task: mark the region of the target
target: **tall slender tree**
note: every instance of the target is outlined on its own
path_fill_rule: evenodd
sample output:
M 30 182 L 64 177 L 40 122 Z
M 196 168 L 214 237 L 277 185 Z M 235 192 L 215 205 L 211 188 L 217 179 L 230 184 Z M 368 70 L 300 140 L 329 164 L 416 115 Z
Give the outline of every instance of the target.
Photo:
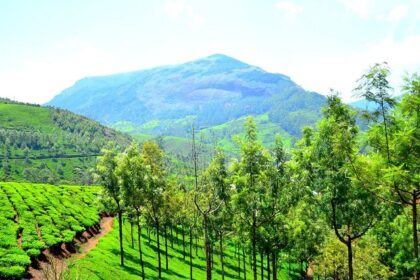
M 241 157 L 239 162 L 233 164 L 232 168 L 233 174 L 233 180 L 236 190 L 233 199 L 237 220 L 241 225 L 249 234 L 251 246 L 252 260 L 252 267 L 254 280 L 257 280 L 257 248 L 258 230 L 263 223 L 268 222 L 264 214 L 264 209 L 267 205 L 265 200 L 267 191 L 269 193 L 270 177 L 271 160 L 269 152 L 264 149 L 261 143 L 257 138 L 257 132 L 255 123 L 251 117 L 248 117 L 245 123 L 245 139 L 241 144 Z
M 148 183 L 147 170 L 145 166 L 136 143 L 132 143 L 120 160 L 118 165 L 117 174 L 120 179 L 124 201 L 127 206 L 134 209 L 137 219 L 138 242 L 141 272 L 142 279 L 145 279 L 144 266 L 141 239 L 141 220 L 142 210 L 145 205 L 145 191 Z
M 375 197 L 365 189 L 360 187 L 355 183 L 353 171 L 351 165 L 357 153 L 356 144 L 356 138 L 358 131 L 354 115 L 347 105 L 343 104 L 337 95 L 333 94 L 327 97 L 327 104 L 323 110 L 324 117 L 320 122 L 318 128 L 319 130 L 314 145 L 315 158 L 316 162 L 317 186 L 316 192 L 320 195 L 324 205 L 324 209 L 338 239 L 347 246 L 348 256 L 348 279 L 353 280 L 353 251 L 352 247 L 353 241 L 362 237 L 373 225 L 377 213 Z
M 98 182 L 104 187 L 104 191 L 106 195 L 113 199 L 117 207 L 119 231 L 120 255 L 120 262 L 121 266 L 124 266 L 124 255 L 123 240 L 122 217 L 122 203 L 121 190 L 116 172 L 118 164 L 118 162 L 115 149 L 102 149 L 102 156 L 100 156 L 98 161 L 97 168 Z
M 160 239 L 160 229 L 164 206 L 164 202 L 163 195 L 167 185 L 164 158 L 164 153 L 156 143 L 152 141 L 147 141 L 143 144 L 142 151 L 142 159 L 147 169 L 148 178 L 147 179 L 148 183 L 145 192 L 146 208 L 149 215 L 155 226 L 157 242 L 158 270 L 158 279 L 162 278 L 161 258 Z

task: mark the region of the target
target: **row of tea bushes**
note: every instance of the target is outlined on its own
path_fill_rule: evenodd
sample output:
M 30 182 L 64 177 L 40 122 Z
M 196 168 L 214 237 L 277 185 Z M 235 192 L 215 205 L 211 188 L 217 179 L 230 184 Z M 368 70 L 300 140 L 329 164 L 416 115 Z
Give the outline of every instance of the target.
M 60 186 L 24 183 L 0 182 L 0 279 L 16 279 L 22 277 L 27 267 L 31 262 L 30 258 L 38 256 L 43 249 L 66 242 L 71 242 L 76 234 L 93 225 L 99 221 L 98 209 L 96 205 L 96 198 L 100 187 Z

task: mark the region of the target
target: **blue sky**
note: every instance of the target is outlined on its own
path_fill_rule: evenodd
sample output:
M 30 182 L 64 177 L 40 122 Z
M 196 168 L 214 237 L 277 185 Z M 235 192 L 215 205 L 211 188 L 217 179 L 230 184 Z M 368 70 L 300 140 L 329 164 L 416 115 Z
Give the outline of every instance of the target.
M 44 103 L 82 77 L 130 71 L 162 65 L 180 63 L 217 53 L 223 53 L 263 68 L 268 71 L 286 74 L 305 89 L 327 94 L 329 87 L 341 91 L 346 100 L 350 99 L 357 79 L 375 62 L 387 61 L 394 72 L 391 81 L 396 90 L 400 86 L 402 75 L 406 72 L 420 72 L 420 0 L 209 0 L 127 0 L 113 1 L 97 0 L 49 1 L 0 1 L 0 96 L 28 102 Z

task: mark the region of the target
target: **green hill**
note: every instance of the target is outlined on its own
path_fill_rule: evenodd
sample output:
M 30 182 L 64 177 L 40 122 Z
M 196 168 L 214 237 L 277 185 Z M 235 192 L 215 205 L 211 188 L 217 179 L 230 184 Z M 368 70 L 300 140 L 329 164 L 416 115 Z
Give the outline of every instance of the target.
M 40 254 L 42 249 L 55 247 L 63 243 L 72 243 L 76 233 L 84 231 L 88 227 L 95 225 L 99 220 L 98 210 L 95 206 L 94 202 L 99 191 L 99 187 L 57 186 L 22 183 L 10 183 L 0 182 L 0 279 L 20 279 L 24 274 L 28 265 Z
M 0 159 L 2 163 L 0 167 L 0 179 L 8 181 L 24 181 L 48 183 L 72 183 L 91 184 L 92 180 L 89 171 L 95 165 L 96 157 L 107 142 L 113 141 L 123 148 L 131 141 L 130 137 L 93 121 L 65 110 L 20 103 L 16 103 L 6 99 L 0 99 Z

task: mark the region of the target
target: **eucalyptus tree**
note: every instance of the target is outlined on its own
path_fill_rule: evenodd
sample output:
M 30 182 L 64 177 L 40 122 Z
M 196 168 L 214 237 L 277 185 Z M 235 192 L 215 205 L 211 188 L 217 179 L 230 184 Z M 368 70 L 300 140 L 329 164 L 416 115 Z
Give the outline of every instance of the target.
M 145 192 L 148 182 L 147 170 L 139 151 L 137 143 L 132 143 L 123 155 L 118 164 L 117 174 L 120 180 L 123 196 L 126 206 L 134 209 L 137 220 L 138 242 L 141 271 L 142 278 L 145 279 L 143 257 L 141 239 L 141 219 L 142 211 L 145 205 Z
M 98 162 L 96 169 L 96 173 L 98 177 L 98 182 L 104 187 L 104 191 L 106 195 L 110 197 L 115 203 L 117 208 L 119 231 L 120 255 L 120 262 L 121 266 L 124 266 L 124 255 L 123 240 L 122 217 L 122 200 L 121 189 L 118 181 L 118 177 L 116 173 L 118 162 L 116 151 L 113 149 L 102 149 L 102 156 L 99 157 Z
M 164 153 L 156 143 L 152 141 L 146 141 L 143 145 L 141 153 L 142 160 L 147 170 L 147 184 L 145 188 L 145 205 L 150 218 L 153 222 L 156 230 L 158 263 L 158 276 L 160 280 L 162 276 L 160 240 L 160 230 L 162 217 L 164 214 L 164 192 L 167 186 L 166 174 L 164 162 Z
M 230 185 L 228 181 L 228 175 L 226 166 L 224 153 L 221 149 L 217 149 L 213 160 L 210 164 L 205 174 L 214 186 L 213 189 L 215 195 L 220 203 L 220 206 L 216 212 L 209 218 L 212 225 L 212 228 L 216 234 L 219 242 L 219 249 L 222 279 L 224 280 L 225 275 L 224 262 L 224 238 L 231 229 L 231 225 L 233 216 L 231 201 L 231 194 Z
M 295 147 L 292 151 L 292 159 L 286 163 L 289 169 L 292 199 L 294 203 L 293 206 L 287 214 L 290 244 L 289 249 L 297 260 L 306 262 L 309 268 L 319 253 L 319 244 L 322 244 L 326 237 L 328 232 L 328 226 L 322 217 L 321 206 L 319 202 L 319 197 L 316 178 L 316 166 L 314 150 L 315 131 L 310 127 L 306 127 L 302 129 L 302 138 L 296 142 Z M 305 277 L 310 277 L 307 272 Z
M 248 117 L 245 123 L 245 138 L 241 145 L 240 161 L 233 163 L 232 169 L 232 180 L 236 190 L 232 199 L 235 207 L 236 220 L 240 225 L 238 226 L 248 232 L 250 238 L 252 250 L 252 267 L 254 280 L 257 280 L 257 236 L 259 228 L 265 223 L 269 221 L 266 216 L 263 215 L 267 206 L 266 200 L 267 194 L 270 190 L 270 173 L 272 168 L 271 157 L 268 151 L 264 149 L 261 143 L 257 138 L 257 132 L 255 124 L 252 118 Z
M 182 207 L 183 202 L 184 204 L 183 197 L 184 199 L 182 192 L 179 187 L 179 185 L 175 182 L 174 178 L 168 180 L 166 187 L 163 193 L 162 218 L 163 230 L 165 241 L 165 267 L 167 271 L 169 268 L 168 242 L 168 227 L 171 227 L 174 223 L 176 226 L 176 219 L 180 214 Z
M 288 156 L 284 148 L 281 138 L 278 134 L 275 139 L 275 145 L 272 153 L 271 164 L 267 168 L 267 177 L 268 175 L 267 189 L 262 193 L 264 196 L 261 200 L 265 205 L 261 210 L 261 218 L 263 222 L 259 230 L 259 244 L 261 248 L 260 252 L 261 258 L 261 273 L 263 277 L 263 255 L 266 254 L 267 258 L 267 264 L 268 270 L 273 272 L 273 280 L 277 280 L 277 260 L 280 250 L 286 247 L 288 242 L 287 237 L 287 227 L 286 216 L 292 205 L 292 199 L 289 181 L 289 176 L 286 165 Z M 272 265 L 272 271 L 270 268 Z
M 178 212 L 178 216 L 179 220 L 183 223 L 188 225 L 189 241 L 189 268 L 190 280 L 194 279 L 193 278 L 193 254 L 194 234 L 194 230 L 197 226 L 198 218 L 198 211 L 195 205 L 194 200 L 195 195 L 193 190 L 189 190 L 182 188 L 180 194 L 180 198 L 182 202 L 180 205 L 180 211 Z
M 389 189 L 403 205 L 408 205 L 411 209 L 412 226 L 413 258 L 412 264 L 413 274 L 415 279 L 420 279 L 420 266 L 418 232 L 418 223 L 417 210 L 420 198 L 420 192 L 418 175 L 419 142 L 420 134 L 419 130 L 420 86 L 420 76 L 416 74 L 404 77 L 404 83 L 402 91 L 405 94 L 400 104 L 394 110 L 390 110 L 396 105 L 395 99 L 391 97 L 388 79 L 390 72 L 386 64 L 376 64 L 360 79 L 360 84 L 356 89 L 359 94 L 377 105 L 377 109 L 371 115 L 374 122 L 370 127 L 368 133 L 368 141 L 375 154 L 385 158 L 387 168 L 383 168 L 385 181 L 390 187 Z M 383 180 L 378 184 L 384 184 Z
M 358 132 L 354 114 L 347 105 L 343 104 L 337 95 L 333 94 L 327 97 L 327 103 L 323 110 L 323 118 L 318 125 L 318 132 L 314 142 L 314 146 L 317 187 L 315 190 L 319 195 L 324 209 L 338 239 L 347 246 L 348 268 L 348 279 L 353 280 L 353 251 L 352 247 L 353 241 L 362 237 L 373 225 L 377 211 L 376 207 L 377 203 L 376 198 L 373 194 L 364 188 L 360 187 L 354 177 L 355 176 L 352 165 L 358 152 L 356 139 Z
M 411 209 L 412 230 L 413 272 L 415 280 L 420 279 L 420 267 L 418 229 L 418 206 L 420 203 L 420 172 L 419 168 L 420 148 L 420 75 L 414 75 L 410 78 L 407 78 L 403 89 L 406 93 L 400 104 L 396 109 L 394 115 L 393 135 L 390 140 L 390 145 L 391 163 L 389 167 L 386 171 L 386 178 L 389 183 L 394 189 L 403 205 L 408 205 Z
M 194 203 L 202 219 L 202 224 L 204 232 L 204 246 L 206 258 L 206 279 L 209 280 L 212 278 L 212 250 L 210 233 L 212 220 L 215 218 L 217 211 L 222 207 L 223 201 L 220 199 L 225 196 L 226 188 L 226 176 L 224 163 L 224 159 L 221 154 L 217 154 L 204 172 L 200 183 L 196 185 L 194 192 Z
M 391 72 L 389 67 L 385 61 L 383 64 L 378 63 L 369 69 L 358 81 L 358 85 L 354 90 L 357 96 L 365 98 L 369 102 L 375 103 L 377 107 L 371 112 L 365 112 L 365 117 L 379 123 L 383 126 L 383 132 L 385 136 L 385 151 L 387 156 L 388 164 L 390 163 L 389 136 L 389 128 L 390 122 L 389 111 L 394 107 L 396 103 L 395 99 L 391 95 L 391 91 L 392 89 L 389 83 L 388 78 Z

